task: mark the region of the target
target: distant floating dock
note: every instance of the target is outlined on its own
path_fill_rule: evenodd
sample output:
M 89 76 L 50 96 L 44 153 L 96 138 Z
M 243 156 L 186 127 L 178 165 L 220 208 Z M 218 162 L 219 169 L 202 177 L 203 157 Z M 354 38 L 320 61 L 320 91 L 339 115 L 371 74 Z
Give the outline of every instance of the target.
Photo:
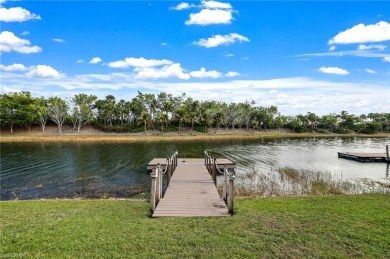
M 347 153 L 338 152 L 338 158 L 342 158 L 356 161 L 361 162 L 385 162 L 390 163 L 390 160 L 388 160 L 385 153 L 355 153 L 345 152 Z
M 386 152 L 384 153 L 354 153 L 348 152 L 344 153 L 342 152 L 338 152 L 338 158 L 340 158 L 352 160 L 360 162 L 383 162 L 390 163 L 389 152 L 389 145 L 386 145 Z

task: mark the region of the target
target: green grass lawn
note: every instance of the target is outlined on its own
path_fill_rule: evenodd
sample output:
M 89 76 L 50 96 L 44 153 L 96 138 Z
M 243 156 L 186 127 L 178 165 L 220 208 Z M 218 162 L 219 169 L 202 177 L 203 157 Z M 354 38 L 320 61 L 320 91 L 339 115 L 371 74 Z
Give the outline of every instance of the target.
M 157 258 L 164 257 L 243 258 L 276 257 L 320 257 L 349 258 L 353 257 L 376 258 L 390 258 L 390 195 L 363 195 L 286 198 L 252 198 L 240 199 L 235 202 L 236 213 L 233 217 L 215 218 L 162 218 L 154 219 L 148 218 L 149 203 L 144 201 L 106 200 L 61 200 L 0 202 L 1 237 L 0 257 L 8 256 L 62 258 L 111 258 L 150 257 Z

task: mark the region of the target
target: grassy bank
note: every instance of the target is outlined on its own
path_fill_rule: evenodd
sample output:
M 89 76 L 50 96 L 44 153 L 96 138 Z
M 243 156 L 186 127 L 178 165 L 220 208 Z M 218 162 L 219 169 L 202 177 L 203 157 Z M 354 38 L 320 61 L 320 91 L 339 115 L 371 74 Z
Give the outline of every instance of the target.
M 158 135 L 145 135 L 141 134 L 137 135 L 125 134 L 63 134 L 43 135 L 37 134 L 31 135 L 25 134 L 11 135 L 13 134 L 2 135 L 0 138 L 0 143 L 21 142 L 154 142 L 165 141 L 169 142 L 186 141 L 234 140 L 249 139 L 276 138 L 300 138 L 315 137 L 319 138 L 336 137 L 363 137 L 390 138 L 390 134 L 386 133 L 380 134 L 332 134 L 310 133 L 299 133 L 277 132 L 262 132 L 250 133 L 252 132 L 245 133 L 239 132 L 241 133 L 209 134 L 200 134 L 194 135 L 186 134 L 180 135 L 176 134 Z
M 369 194 L 362 195 L 289 198 L 250 198 L 236 200 L 236 216 L 224 218 L 166 218 L 152 219 L 148 218 L 148 201 L 107 200 L 63 200 L 0 202 L 1 236 L 0 256 L 15 255 L 30 257 L 71 258 L 187 257 L 225 258 L 230 257 L 279 257 L 283 258 L 322 257 L 350 258 L 354 257 L 377 258 L 390 258 L 390 195 Z

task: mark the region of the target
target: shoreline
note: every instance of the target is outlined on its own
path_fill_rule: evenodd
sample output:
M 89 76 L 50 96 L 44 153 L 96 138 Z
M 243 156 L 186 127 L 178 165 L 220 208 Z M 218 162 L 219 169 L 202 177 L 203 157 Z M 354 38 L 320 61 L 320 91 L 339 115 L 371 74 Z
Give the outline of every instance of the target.
M 212 141 L 235 140 L 248 140 L 276 138 L 309 138 L 313 137 L 318 138 L 336 138 L 334 137 L 345 138 L 357 137 L 364 138 L 390 138 L 390 133 L 366 134 L 345 134 L 323 133 L 301 133 L 279 132 L 249 132 L 206 134 L 194 134 L 194 135 L 186 133 L 178 135 L 168 134 L 164 135 L 160 134 L 130 134 L 122 133 L 112 134 L 108 133 L 102 134 L 76 134 L 78 133 L 54 134 L 25 134 L 21 133 L 0 135 L 0 143 L 17 143 L 40 142 L 46 142 L 50 143 L 59 142 L 83 142 L 87 143 L 94 142 L 171 142 L 202 141 Z

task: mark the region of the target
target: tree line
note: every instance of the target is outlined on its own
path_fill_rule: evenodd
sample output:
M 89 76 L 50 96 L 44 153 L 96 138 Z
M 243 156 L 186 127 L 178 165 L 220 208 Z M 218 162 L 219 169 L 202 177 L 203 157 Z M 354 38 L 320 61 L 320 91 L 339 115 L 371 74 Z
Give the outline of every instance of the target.
M 78 133 L 85 125 L 91 125 L 104 131 L 111 132 L 145 132 L 149 129 L 159 130 L 163 133 L 169 131 L 176 131 L 180 134 L 183 126 L 189 127 L 192 133 L 194 130 L 206 133 L 216 132 L 222 128 L 226 129 L 242 129 L 255 131 L 288 128 L 296 132 L 306 132 L 310 131 L 344 133 L 365 133 L 390 132 L 390 113 L 373 113 L 358 115 L 350 114 L 346 111 L 320 116 L 312 112 L 305 114 L 299 114 L 295 116 L 285 116 L 280 113 L 277 106 L 259 106 L 254 102 L 227 103 L 220 101 L 201 101 L 192 99 L 184 94 L 176 96 L 163 92 L 156 94 L 138 92 L 137 96 L 128 101 L 123 99 L 117 100 L 113 95 L 108 95 L 103 99 L 98 99 L 97 96 L 80 93 L 69 99 L 65 99 L 58 97 L 33 97 L 30 92 L 15 92 L 0 95 L 0 127 L 9 127 L 12 133 L 14 127 L 25 127 L 29 132 L 33 125 L 39 125 L 43 133 L 47 124 L 56 124 L 61 134 L 64 125 L 71 125 Z

